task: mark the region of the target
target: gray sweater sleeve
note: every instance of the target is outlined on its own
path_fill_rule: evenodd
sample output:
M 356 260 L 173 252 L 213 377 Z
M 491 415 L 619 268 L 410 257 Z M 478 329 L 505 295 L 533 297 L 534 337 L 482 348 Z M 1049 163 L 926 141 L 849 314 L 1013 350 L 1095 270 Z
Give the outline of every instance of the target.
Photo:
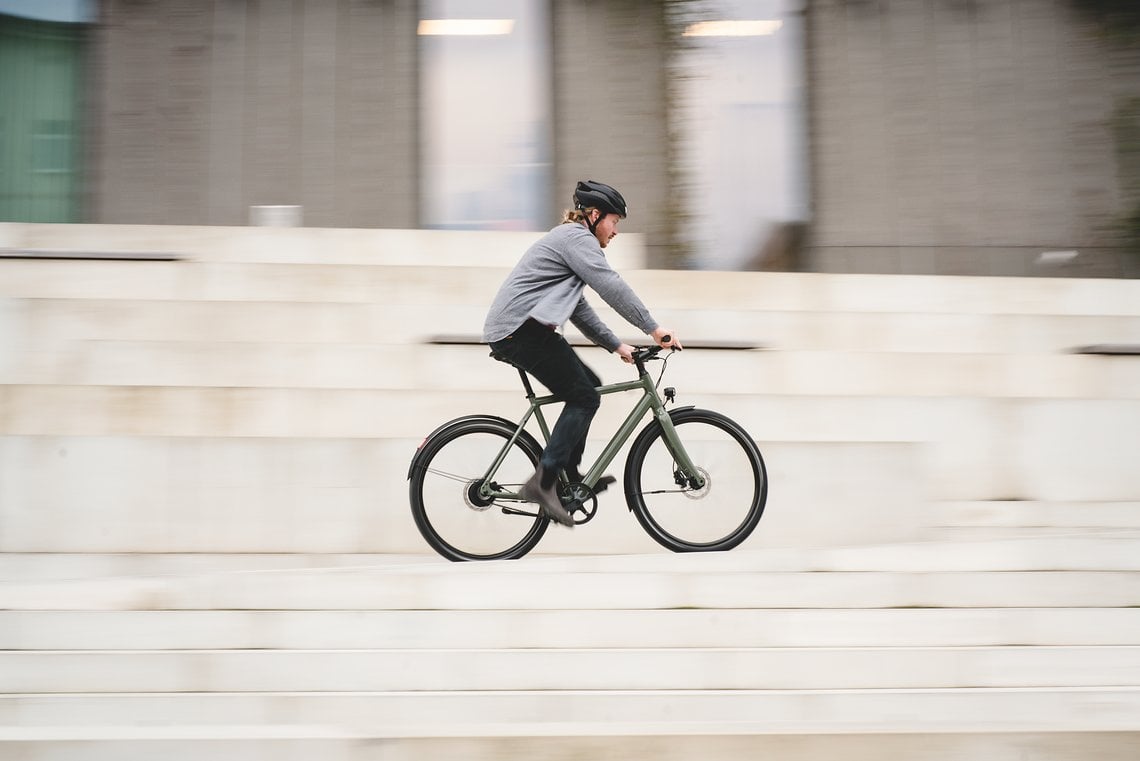
M 603 300 L 628 322 L 648 334 L 658 327 L 646 306 L 618 273 L 613 270 L 593 236 L 587 232 L 587 236 L 575 239 L 566 253 L 566 263 L 577 276 L 601 296 Z M 571 317 L 572 323 L 581 330 L 587 338 L 610 351 L 616 349 L 620 342 L 583 297 L 579 302 Z
M 604 323 L 583 296 L 569 319 L 589 340 L 608 351 L 613 352 L 621 343 L 620 339 Z

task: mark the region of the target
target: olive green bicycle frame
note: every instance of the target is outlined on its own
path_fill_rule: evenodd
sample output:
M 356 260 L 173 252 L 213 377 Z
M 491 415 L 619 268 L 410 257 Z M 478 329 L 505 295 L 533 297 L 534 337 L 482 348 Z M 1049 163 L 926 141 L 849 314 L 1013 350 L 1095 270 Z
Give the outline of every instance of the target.
M 638 380 L 599 386 L 596 390 L 601 396 L 640 389 L 644 393 L 585 475 L 582 483 L 592 490 L 648 412 L 652 411 L 661 428 L 664 442 L 683 474 L 696 489 L 703 488 L 705 480 L 691 460 L 679 438 L 671 418 L 662 401 L 650 376 L 642 367 Z M 550 431 L 541 407 L 563 401 L 554 395 L 536 396 L 525 374 L 520 370 L 530 407 L 517 425 L 514 435 L 507 441 L 483 477 L 480 494 L 488 500 L 523 501 L 516 491 L 507 490 L 494 484 L 494 475 L 533 416 L 537 421 L 545 443 L 549 441 Z M 560 473 L 560 479 L 565 480 L 565 475 Z

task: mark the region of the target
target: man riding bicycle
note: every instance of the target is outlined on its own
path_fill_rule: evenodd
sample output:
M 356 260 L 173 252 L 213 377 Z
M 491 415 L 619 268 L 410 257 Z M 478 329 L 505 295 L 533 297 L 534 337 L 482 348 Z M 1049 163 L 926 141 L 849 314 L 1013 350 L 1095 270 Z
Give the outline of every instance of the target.
M 573 526 L 573 518 L 560 501 L 556 488 L 558 474 L 564 470 L 571 482 L 582 480 L 578 470 L 590 425 L 601 401 L 596 389 L 600 382 L 558 331 L 568 319 L 590 340 L 630 364 L 634 347 L 622 342 L 604 323 L 583 296 L 587 284 L 621 316 L 665 348 L 682 349 L 674 331 L 661 327 L 629 286 L 609 264 L 603 250 L 617 234 L 618 222 L 628 214 L 625 200 L 617 190 L 608 185 L 590 180 L 578 182 L 573 197 L 573 208 L 565 212 L 562 222 L 529 247 L 502 285 L 491 306 L 484 325 L 483 338 L 496 353 L 535 377 L 565 403 L 534 474 L 518 493 L 526 500 L 537 502 L 546 516 L 562 525 Z

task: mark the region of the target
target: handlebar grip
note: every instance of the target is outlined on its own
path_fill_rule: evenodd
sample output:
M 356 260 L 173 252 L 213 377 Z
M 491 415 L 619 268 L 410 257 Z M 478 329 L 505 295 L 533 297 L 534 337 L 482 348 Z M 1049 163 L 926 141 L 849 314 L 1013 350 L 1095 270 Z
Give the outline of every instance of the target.
M 672 336 L 668 334 L 665 335 L 661 337 L 661 343 L 666 344 L 668 344 L 672 342 Z

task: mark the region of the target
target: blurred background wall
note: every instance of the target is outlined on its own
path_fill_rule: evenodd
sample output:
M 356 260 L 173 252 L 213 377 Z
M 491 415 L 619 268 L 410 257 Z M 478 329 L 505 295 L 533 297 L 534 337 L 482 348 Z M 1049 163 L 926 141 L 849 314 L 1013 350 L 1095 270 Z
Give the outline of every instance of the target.
M 1066 274 L 1089 276 L 1137 275 L 1136 261 L 1113 248 L 1125 245 L 1120 230 L 1139 209 L 1137 162 L 1140 148 L 1140 5 L 1102 0 L 926 0 L 921 2 L 852 0 L 811 3 L 813 28 L 809 58 L 811 69 L 813 201 L 811 268 L 821 270 L 1013 275 L 1032 274 L 1043 251 L 1080 251 L 1067 265 Z
M 592 177 L 618 185 L 632 202 L 626 231 L 645 234 L 650 265 L 666 267 L 940 274 L 1137 276 L 1140 241 L 1140 13 L 1126 0 L 352 0 L 0 0 L 0 221 L 242 225 L 257 221 L 256 207 L 287 207 L 287 223 L 323 227 L 543 230 L 555 222 L 576 179 Z

